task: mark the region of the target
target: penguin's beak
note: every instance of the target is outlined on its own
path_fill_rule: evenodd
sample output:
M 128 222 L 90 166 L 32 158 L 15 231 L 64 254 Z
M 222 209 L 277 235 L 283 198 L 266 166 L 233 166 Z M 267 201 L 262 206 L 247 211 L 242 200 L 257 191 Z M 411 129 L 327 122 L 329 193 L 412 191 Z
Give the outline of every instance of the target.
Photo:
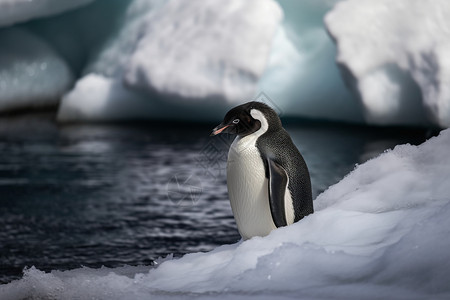
M 210 135 L 210 136 L 214 136 L 221 133 L 231 125 L 229 124 L 221 124 L 219 125 L 213 129 L 211 134 Z

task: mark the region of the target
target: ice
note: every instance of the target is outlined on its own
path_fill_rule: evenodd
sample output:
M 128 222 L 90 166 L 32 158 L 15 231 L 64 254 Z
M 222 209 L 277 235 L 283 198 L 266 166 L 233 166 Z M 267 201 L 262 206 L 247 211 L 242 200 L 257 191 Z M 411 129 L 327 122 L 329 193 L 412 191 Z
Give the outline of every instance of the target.
M 338 52 L 337 60 L 349 84 L 359 96 L 364 109 L 366 122 L 376 124 L 432 124 L 444 127 L 450 126 L 450 60 L 447 54 L 450 50 L 450 18 L 450 2 L 446 0 L 427 1 L 413 0 L 390 1 L 350 0 L 338 4 L 324 19 L 330 33 L 336 41 Z
M 446 55 L 450 48 L 449 27 L 450 3 L 446 0 L 425 1 L 411 0 L 387 1 L 291 0 L 277 1 L 271 0 L 229 1 L 135 0 L 95 1 L 81 9 L 63 14 L 60 13 L 88 3 L 91 0 L 62 0 L 24 1 L 0 0 L 0 27 L 35 19 L 17 29 L 31 31 L 35 39 L 43 40 L 58 53 L 61 63 L 69 65 L 79 82 L 62 102 L 59 120 L 66 121 L 118 120 L 155 117 L 174 119 L 181 115 L 184 120 L 197 120 L 207 115 L 210 121 L 218 116 L 217 107 L 229 107 L 255 98 L 260 92 L 264 92 L 286 117 L 302 117 L 390 125 L 435 125 L 447 128 L 450 124 L 450 61 Z M 126 110 L 115 110 L 118 101 L 110 101 L 108 86 L 131 97 Z M 90 80 L 100 83 L 104 99 L 98 94 L 75 90 L 85 87 Z M 198 109 L 202 109 L 204 113 L 181 114 L 177 113 L 189 105 Z M 94 113 L 81 106 L 87 103 L 98 108 Z M 24 86 L 34 85 L 24 76 L 19 83 Z M 22 98 L 7 98 L 17 108 Z M 22 33 L 13 43 L 27 43 Z M 25 109 L 38 105 L 30 101 L 20 106 Z M 1 55 L 6 61 L 9 54 L 2 50 Z M 76 95 L 85 96 L 77 105 Z M 102 76 L 104 80 L 95 80 L 96 76 Z M 40 16 L 54 16 L 37 20 Z M 103 81 L 114 82 L 105 86 Z
M 14 27 L 0 30 L 0 78 L 0 112 L 8 111 L 32 107 L 55 106 L 59 103 L 59 98 L 72 86 L 74 80 L 71 71 L 63 59 L 47 44 L 41 39 L 25 29 L 15 28 Z
M 227 108 L 223 104 L 211 102 L 204 102 L 179 104 L 178 109 L 174 110 L 174 106 L 169 102 L 158 99 L 157 95 L 151 95 L 128 89 L 124 86 L 120 80 L 92 73 L 85 76 L 77 82 L 73 90 L 64 95 L 61 102 L 57 116 L 58 120 L 66 122 L 78 121 L 82 120 L 87 121 L 105 121 L 162 119 L 167 120 L 204 121 L 209 120 L 212 118 L 220 119 Z
M 120 21 L 123 17 L 131 0 L 99 0 L 75 10 L 56 15 L 52 17 L 37 19 L 22 25 L 49 43 L 67 62 L 77 77 L 81 75 L 82 71 L 86 69 L 86 65 L 98 60 L 99 50 L 110 46 L 106 43 L 115 37 L 121 25 Z M 113 61 L 115 64 L 119 61 L 120 55 L 116 54 Z M 111 65 L 111 61 L 106 62 Z M 150 4 L 150 0 L 146 1 Z
M 357 167 L 341 181 L 323 193 L 315 200 L 316 212 L 293 225 L 275 230 L 267 237 L 256 237 L 246 241 L 219 247 L 210 252 L 188 254 L 178 259 L 168 258 L 154 267 L 127 267 L 112 269 L 103 268 L 98 270 L 86 268 L 46 273 L 34 268 L 27 269 L 22 279 L 0 286 L 0 299 L 46 298 L 69 299 L 124 299 L 209 298 L 220 299 L 224 298 L 315 299 L 448 299 L 450 295 L 448 280 L 450 273 L 450 187 L 448 180 L 450 173 L 450 160 L 447 155 L 450 144 L 450 129 L 419 146 L 401 145 Z
M 122 10 L 122 13 L 115 16 L 116 20 L 112 25 L 113 29 L 105 42 L 97 47 L 99 49 L 94 49 L 90 59 L 84 67 L 83 75 L 88 75 L 92 73 L 99 74 L 109 78 L 114 78 L 123 81 L 123 76 L 130 59 L 143 35 L 147 29 L 146 26 L 146 20 L 159 12 L 161 8 L 167 2 L 163 0 L 119 0 L 106 6 L 99 2 L 99 7 L 98 14 L 109 7 L 116 6 Z M 94 6 L 98 3 L 94 3 Z
M 168 2 L 135 0 L 130 2 L 116 32 L 95 54 L 83 71 L 83 75 L 100 74 L 129 90 L 139 91 L 147 96 L 147 101 L 155 103 L 155 98 L 160 98 L 159 105 L 153 105 L 157 111 L 160 103 L 167 102 L 174 106 L 170 111 L 148 112 L 147 118 L 157 115 L 173 118 L 175 112 L 188 103 L 206 112 L 210 119 L 218 115 L 215 110 L 205 110 L 213 103 L 227 108 L 239 102 L 251 100 L 263 91 L 277 105 L 284 116 L 318 118 L 351 121 L 362 121 L 360 109 L 352 93 L 345 87 L 334 61 L 336 50 L 322 23 L 323 16 L 336 1 L 284 1 L 277 3 L 268 0 L 256 5 L 254 1 L 211 2 L 191 1 L 187 3 L 177 0 Z M 94 120 L 114 120 L 120 111 L 110 114 L 111 110 L 88 116 L 78 112 L 87 110 L 78 106 L 73 96 L 69 110 L 64 99 L 61 107 L 65 112 L 57 117 L 61 121 Z M 87 94 L 91 102 L 110 103 L 93 94 Z M 190 120 L 198 120 L 198 114 L 184 115 Z M 127 113 L 119 119 L 135 116 Z M 280 23 L 283 13 L 285 19 Z M 89 79 L 80 78 L 84 82 Z
M 222 115 L 218 113 L 218 108 L 228 108 L 230 103 L 243 101 L 256 95 L 258 80 L 266 66 L 272 43 L 272 39 L 283 13 L 274 0 L 259 1 L 255 0 L 242 2 L 238 0 L 224 2 L 195 0 L 187 2 L 176 0 L 167 2 L 134 0 L 127 7 L 117 32 L 98 50 L 82 72 L 83 76 L 68 97 L 63 98 L 58 118 L 61 121 L 94 120 L 107 120 L 162 117 L 173 119 L 179 116 L 185 120 L 211 119 Z M 87 93 L 76 91 L 97 75 L 101 75 L 107 80 L 114 81 L 116 89 L 131 91 L 128 95 L 137 94 L 144 95 L 148 102 L 145 106 L 154 108 L 149 110 L 139 105 L 131 109 L 139 114 L 121 110 L 117 111 L 103 104 L 112 104 L 111 99 L 100 98 L 113 93 Z M 83 113 L 89 111 L 82 105 L 96 102 L 105 109 L 87 115 Z M 177 113 L 188 105 L 192 108 L 200 109 L 201 113 L 187 114 Z M 77 105 L 76 96 L 81 94 L 85 97 Z M 133 100 L 127 105 L 131 107 L 138 102 Z
M 276 2 L 270 0 L 228 1 L 224 2 L 197 0 L 186 2 L 182 0 L 171 0 L 157 14 L 153 14 L 145 19 L 145 31 L 129 61 L 125 75 L 125 80 L 128 86 L 151 90 L 188 99 L 199 99 L 219 97 L 236 102 L 251 97 L 255 92 L 256 84 L 265 69 L 271 46 L 272 39 L 283 13 Z
M 35 0 L 0 0 L 0 25 L 1 27 L 21 22 L 40 17 L 48 16 L 60 13 L 86 4 L 94 0 L 43 0 L 39 1 Z
M 306 0 L 301 1 L 291 0 L 278 1 L 284 12 L 284 19 L 274 39 L 268 66 L 258 85 L 259 89 L 275 100 L 285 116 L 299 116 L 311 118 L 358 122 L 362 121 L 361 112 L 357 101 L 351 91 L 345 86 L 335 62 L 336 47 L 324 28 L 323 19 L 325 13 L 329 11 L 337 1 L 328 1 Z
M 213 104 L 227 109 L 239 102 L 251 100 L 263 91 L 277 105 L 284 116 L 318 118 L 351 121 L 362 121 L 360 109 L 352 93 L 345 87 L 334 61 L 336 50 L 322 23 L 323 16 L 336 1 L 285 1 L 277 2 L 266 0 L 255 5 L 254 1 L 229 1 L 224 3 L 195 1 L 185 2 L 176 0 L 167 2 L 134 0 L 130 2 L 118 26 L 117 32 L 93 54 L 92 58 L 83 71 L 83 75 L 98 74 L 111 79 L 129 91 L 137 91 L 147 96 L 147 101 L 160 103 L 148 105 L 156 108 L 147 114 L 147 118 L 157 115 L 174 118 L 175 113 L 188 103 L 207 113 L 210 119 L 219 115 Z M 93 94 L 86 94 L 77 106 L 75 95 L 79 93 L 73 90 L 70 109 L 63 99 L 58 119 L 62 121 L 109 120 L 132 118 L 136 116 L 127 112 L 120 116 L 120 111 L 110 109 L 87 115 L 78 112 L 87 110 L 81 107 L 85 101 L 111 103 Z M 159 110 L 161 102 L 173 105 L 172 110 Z M 183 119 L 198 120 L 199 114 L 185 115 Z M 144 112 L 138 106 L 134 111 L 139 111 L 140 119 Z M 283 13 L 285 19 L 280 23 Z M 80 78 L 84 82 L 90 79 Z M 211 111 L 205 107 L 213 107 Z

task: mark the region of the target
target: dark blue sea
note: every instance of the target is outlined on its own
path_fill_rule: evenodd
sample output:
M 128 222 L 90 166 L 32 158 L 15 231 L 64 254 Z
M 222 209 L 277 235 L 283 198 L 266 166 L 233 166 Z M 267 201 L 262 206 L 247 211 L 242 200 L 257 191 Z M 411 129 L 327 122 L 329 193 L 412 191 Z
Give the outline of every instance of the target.
M 21 277 L 23 267 L 35 266 L 41 270 L 64 270 L 86 266 L 91 267 L 133 265 L 151 265 L 154 259 L 173 253 L 176 257 L 191 252 L 211 250 L 217 246 L 237 242 L 240 238 L 228 203 L 225 170 L 227 149 L 232 140 L 231 136 L 208 137 L 215 124 L 198 124 L 159 122 L 152 123 L 96 124 L 84 125 L 55 123 L 53 114 L 40 113 L 31 115 L 19 115 L 0 118 L 0 283 L 5 283 Z M 359 164 L 398 144 L 407 143 L 418 144 L 425 140 L 426 130 L 417 129 L 378 128 L 290 120 L 285 122 L 285 127 L 302 153 L 310 170 L 314 197 L 342 178 Z

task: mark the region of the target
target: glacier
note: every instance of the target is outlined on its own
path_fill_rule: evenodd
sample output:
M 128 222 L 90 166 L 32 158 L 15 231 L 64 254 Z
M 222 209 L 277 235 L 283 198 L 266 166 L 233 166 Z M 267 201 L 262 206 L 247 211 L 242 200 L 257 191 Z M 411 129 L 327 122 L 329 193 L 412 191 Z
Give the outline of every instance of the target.
M 337 60 L 348 83 L 357 95 L 362 105 L 366 122 L 373 124 L 430 124 L 441 127 L 450 127 L 450 61 L 447 54 L 450 49 L 450 4 L 447 0 L 428 1 L 412 0 L 391 1 L 349 0 L 337 4 L 333 10 L 326 15 L 325 22 L 328 30 L 336 42 L 338 51 Z
M 342 180 L 318 196 L 315 201 L 316 212 L 292 225 L 277 229 L 265 237 L 257 237 L 230 245 L 221 246 L 209 252 L 188 254 L 176 259 L 170 256 L 160 260 L 156 266 L 126 266 L 112 269 L 106 268 L 97 269 L 83 268 L 66 271 L 43 272 L 33 267 L 24 270 L 23 278 L 0 286 L 0 299 L 22 299 L 27 298 L 50 299 L 146 299 L 150 297 L 158 299 L 220 299 L 224 298 L 261 299 L 381 299 L 448 299 L 450 295 L 448 280 L 450 273 L 450 187 L 448 180 L 450 173 L 450 161 L 447 154 L 450 143 L 450 128 L 418 146 L 400 145 L 358 166 Z

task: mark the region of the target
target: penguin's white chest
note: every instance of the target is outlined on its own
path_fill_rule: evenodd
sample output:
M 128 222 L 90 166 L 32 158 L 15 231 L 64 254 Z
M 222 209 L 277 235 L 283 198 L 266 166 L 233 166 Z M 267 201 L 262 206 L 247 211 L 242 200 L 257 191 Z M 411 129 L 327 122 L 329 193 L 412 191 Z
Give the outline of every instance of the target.
M 264 236 L 270 233 L 276 227 L 273 221 L 269 204 L 269 198 L 268 181 L 265 175 L 265 171 L 263 161 L 255 144 L 256 140 L 255 137 L 249 136 L 243 138 L 237 137 L 234 141 L 229 150 L 227 167 L 227 180 L 229 196 L 232 209 L 240 234 L 245 240 L 254 236 Z

